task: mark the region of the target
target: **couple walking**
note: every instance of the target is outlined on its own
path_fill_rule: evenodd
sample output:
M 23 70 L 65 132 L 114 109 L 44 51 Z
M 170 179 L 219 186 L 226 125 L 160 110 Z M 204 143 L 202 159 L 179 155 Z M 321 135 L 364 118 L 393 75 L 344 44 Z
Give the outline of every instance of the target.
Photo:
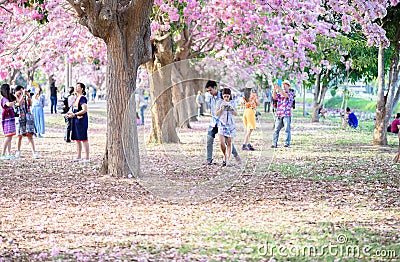
M 208 81 L 205 88 L 211 94 L 210 103 L 211 112 L 212 116 L 207 135 L 207 165 L 213 164 L 212 151 L 213 153 L 213 144 L 216 134 L 219 133 L 221 151 L 223 152 L 223 166 L 229 166 L 231 153 L 239 163 L 241 160 L 235 147 L 232 140 L 236 133 L 234 118 L 237 114 L 236 107 L 233 103 L 232 98 L 231 90 L 225 87 L 220 93 L 217 89 L 217 83 L 214 81 Z M 283 82 L 283 88 L 276 84 L 272 94 L 272 98 L 277 100 L 278 104 L 276 112 L 275 127 L 272 144 L 271 148 L 276 148 L 278 142 L 280 130 L 285 127 L 286 136 L 285 147 L 290 147 L 291 135 L 290 124 L 291 126 L 292 106 L 295 95 L 290 91 L 291 83 L 287 80 Z M 255 120 L 253 121 L 245 121 L 246 127 L 245 144 L 244 142 L 242 150 L 254 150 L 251 144 L 247 144 L 252 130 L 255 130 Z M 244 114 L 244 121 L 246 118 L 246 110 L 252 113 L 255 119 L 255 109 L 258 104 L 258 99 L 245 99 L 246 108 Z M 254 105 L 251 102 L 255 100 Z M 245 89 L 250 93 L 250 90 Z
M 210 102 L 210 109 L 212 116 L 207 136 L 207 162 L 210 166 L 212 163 L 213 142 L 217 133 L 219 134 L 220 145 L 223 156 L 222 166 L 230 166 L 230 158 L 232 154 L 240 164 L 241 160 L 235 147 L 233 144 L 233 138 L 235 137 L 236 133 L 234 118 L 237 114 L 236 106 L 233 101 L 233 97 L 230 88 L 225 88 L 221 91 L 217 91 L 217 83 L 214 81 L 208 81 L 205 88 L 207 92 L 211 95 Z M 259 104 L 259 100 L 256 93 L 250 88 L 246 88 L 244 92 L 243 102 L 242 103 L 245 108 L 243 114 L 243 122 L 246 128 L 246 132 L 242 149 L 243 150 L 255 151 L 254 147 L 249 142 L 251 133 L 256 127 L 256 108 Z
M 232 154 L 239 163 L 241 160 L 233 143 L 233 138 L 235 137 L 236 133 L 234 118 L 237 114 L 237 110 L 232 99 L 231 89 L 225 87 L 221 92 L 217 90 L 217 83 L 214 81 L 208 81 L 205 88 L 211 94 L 210 103 L 210 109 L 212 117 L 209 126 L 207 136 L 207 164 L 212 166 L 213 162 L 212 154 L 213 152 L 213 144 L 216 134 L 219 134 L 220 144 L 221 150 L 223 154 L 223 159 L 222 166 L 231 166 L 230 159 Z

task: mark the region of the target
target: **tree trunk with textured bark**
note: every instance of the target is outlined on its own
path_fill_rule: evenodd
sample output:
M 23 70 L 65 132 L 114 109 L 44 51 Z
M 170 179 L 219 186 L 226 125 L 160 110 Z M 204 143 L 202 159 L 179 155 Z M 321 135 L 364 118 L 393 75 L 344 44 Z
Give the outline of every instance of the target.
M 385 82 L 384 61 L 384 53 L 385 49 L 381 44 L 379 48 L 378 59 L 378 96 L 376 110 L 376 119 L 374 131 L 374 142 L 373 140 L 374 145 L 387 145 L 387 139 L 385 118 L 386 112 L 386 97 L 384 93 Z
M 172 102 L 173 102 L 177 127 L 191 128 L 190 123 L 190 118 L 192 117 L 195 110 L 195 101 L 192 99 L 194 94 L 194 90 L 192 86 L 191 80 L 187 81 L 183 81 L 183 79 L 187 80 L 185 77 L 189 68 L 182 66 L 180 62 L 185 60 L 189 58 L 191 41 L 189 37 L 189 32 L 187 28 L 186 28 L 181 31 L 179 40 L 177 42 L 177 47 L 174 56 L 174 62 L 177 63 L 173 68 L 172 75 L 172 81 L 173 85 L 172 90 Z
M 378 97 L 376 109 L 376 122 L 375 124 L 373 141 L 374 145 L 388 145 L 387 136 L 387 127 L 389 123 L 393 110 L 394 106 L 397 102 L 399 98 L 399 88 L 400 54 L 400 25 L 392 42 L 396 43 L 394 47 L 394 51 L 390 61 L 391 61 L 389 73 L 389 77 L 388 90 L 385 96 L 385 90 L 384 92 L 385 84 L 384 53 L 385 49 L 381 46 L 379 47 L 378 60 Z
M 313 103 L 312 116 L 312 122 L 319 122 L 319 109 L 322 107 L 326 93 L 328 88 L 321 80 L 322 76 L 321 73 L 318 73 L 316 79 L 314 95 Z M 329 73 L 329 70 L 326 74 L 327 77 Z
M 145 65 L 150 75 L 151 95 L 153 103 L 151 107 L 152 126 L 150 132 L 149 143 L 178 143 L 179 139 L 175 129 L 176 125 L 174 115 L 174 110 L 172 102 L 171 84 L 171 65 L 173 61 L 172 46 L 172 40 L 169 34 L 162 37 L 160 36 L 156 36 L 153 41 L 153 47 L 154 51 L 152 60 Z
M 321 73 L 318 73 L 316 77 L 315 87 L 314 92 L 313 104 L 312 115 L 312 122 L 319 122 L 318 112 L 319 108 L 318 100 L 319 100 L 321 89 Z
M 12 81 L 15 80 L 15 79 L 17 75 L 20 71 L 18 69 L 14 69 L 10 68 L 8 69 L 7 82 L 7 83 L 12 84 Z
M 101 1 L 85 0 L 81 1 L 67 0 L 75 10 L 82 25 L 86 26 L 93 35 L 104 40 L 107 46 L 107 56 L 108 60 L 107 73 L 107 140 L 102 172 L 120 177 L 133 173 L 137 175 L 140 171 L 140 164 L 138 143 L 136 122 L 128 120 L 133 119 L 135 115 L 129 116 L 135 109 L 134 94 L 136 86 L 136 73 L 139 65 L 146 62 L 151 58 L 150 29 L 149 13 L 153 4 L 152 0 L 138 0 L 134 1 L 118 0 L 105 0 Z

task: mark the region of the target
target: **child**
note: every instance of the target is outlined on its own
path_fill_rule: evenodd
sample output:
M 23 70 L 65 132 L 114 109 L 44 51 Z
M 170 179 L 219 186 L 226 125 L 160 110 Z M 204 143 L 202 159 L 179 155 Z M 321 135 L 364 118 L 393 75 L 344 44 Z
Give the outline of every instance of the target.
M 232 100 L 231 90 L 228 88 L 224 88 L 222 91 L 222 99 L 217 103 L 216 110 L 216 114 L 219 120 L 218 123 L 218 131 L 220 138 L 220 147 L 223 154 L 223 166 L 231 166 L 230 161 L 232 150 L 233 139 L 236 134 L 236 129 L 235 125 L 234 118 L 237 114 L 236 106 L 234 104 Z

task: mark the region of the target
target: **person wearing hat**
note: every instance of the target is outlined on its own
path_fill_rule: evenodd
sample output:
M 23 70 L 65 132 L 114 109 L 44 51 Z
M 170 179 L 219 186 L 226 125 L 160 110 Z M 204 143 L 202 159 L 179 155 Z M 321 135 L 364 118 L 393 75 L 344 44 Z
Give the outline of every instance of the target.
M 291 128 L 290 128 L 292 113 L 292 105 L 294 97 L 294 93 L 290 92 L 291 85 L 289 81 L 285 80 L 283 83 L 283 90 L 279 85 L 275 85 L 272 95 L 272 98 L 277 100 L 276 116 L 275 121 L 273 139 L 271 148 L 277 148 L 278 141 L 279 137 L 279 133 L 283 126 L 285 127 L 286 139 L 284 147 L 290 147 L 291 137 Z

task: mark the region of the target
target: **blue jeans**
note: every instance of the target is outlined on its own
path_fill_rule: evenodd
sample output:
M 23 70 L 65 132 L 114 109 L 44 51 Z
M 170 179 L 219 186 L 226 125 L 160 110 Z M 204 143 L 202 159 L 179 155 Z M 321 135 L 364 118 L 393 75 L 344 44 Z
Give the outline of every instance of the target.
M 207 160 L 208 162 L 212 161 L 213 146 L 214 138 L 215 140 L 215 135 L 218 134 L 218 128 L 216 125 L 215 127 L 209 126 L 207 136 Z M 232 143 L 232 154 L 235 158 L 238 157 L 238 153 L 234 145 Z
M 144 105 L 140 107 L 140 113 L 141 121 L 141 125 L 144 125 L 144 112 L 147 107 L 147 105 Z
M 57 97 L 53 96 L 50 96 L 51 104 L 51 115 L 53 112 L 53 106 L 54 108 L 54 112 L 57 113 Z
M 285 144 L 286 146 L 290 146 L 291 136 L 291 131 L 290 127 L 291 121 L 291 116 L 280 116 L 282 117 L 277 117 L 276 116 L 274 133 L 273 137 L 273 141 L 272 145 L 276 147 L 278 142 L 279 136 L 280 131 L 284 125 L 285 129 L 286 135 L 286 140 Z

